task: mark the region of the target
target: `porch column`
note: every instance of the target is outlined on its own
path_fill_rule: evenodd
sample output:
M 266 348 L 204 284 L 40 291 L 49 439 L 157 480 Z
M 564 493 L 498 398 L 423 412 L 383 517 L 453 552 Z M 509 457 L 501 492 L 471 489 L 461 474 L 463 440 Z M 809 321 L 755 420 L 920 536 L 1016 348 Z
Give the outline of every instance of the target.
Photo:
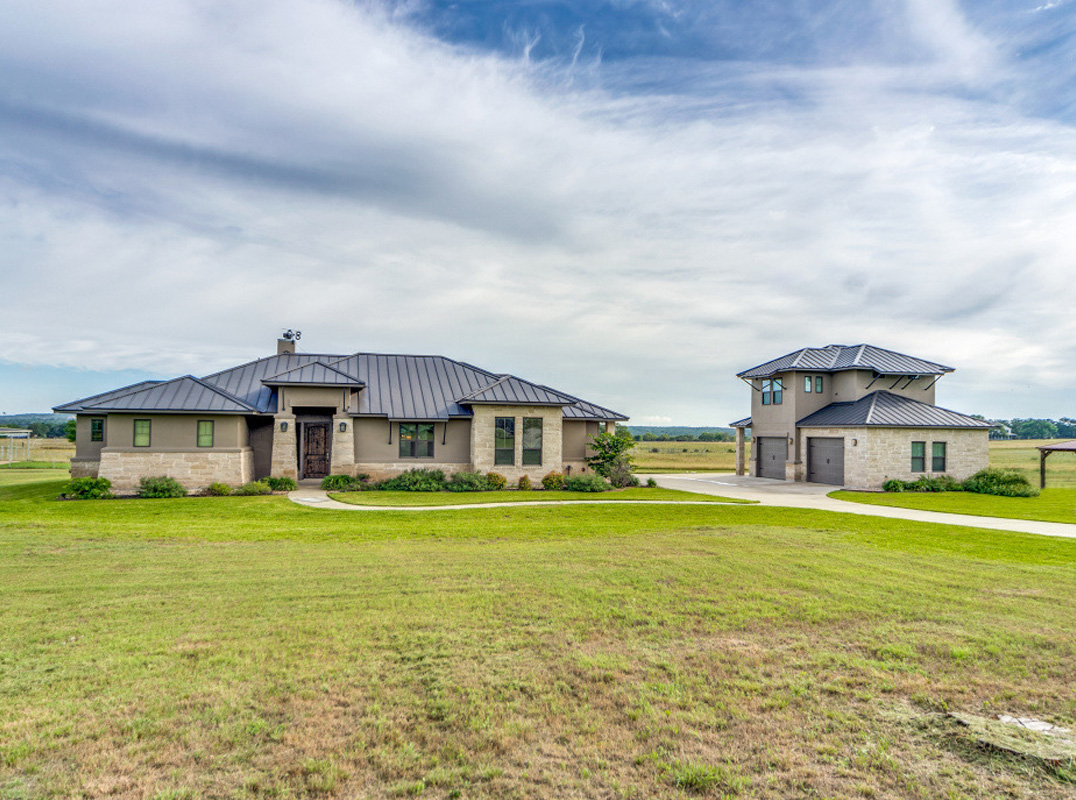
M 736 475 L 741 476 L 745 475 L 745 427 L 736 427 Z
M 605 432 L 609 434 L 615 433 L 615 429 L 616 425 L 615 421 L 605 421 Z
M 274 422 L 272 453 L 270 474 L 274 477 L 289 477 L 297 480 L 298 474 L 297 465 L 298 461 L 296 419 L 294 415 L 285 413 L 275 415 Z M 281 430 L 284 426 L 288 430 Z
M 353 424 L 353 419 L 345 414 L 338 414 L 333 416 L 330 474 L 338 474 L 353 475 L 355 467 L 355 444 Z

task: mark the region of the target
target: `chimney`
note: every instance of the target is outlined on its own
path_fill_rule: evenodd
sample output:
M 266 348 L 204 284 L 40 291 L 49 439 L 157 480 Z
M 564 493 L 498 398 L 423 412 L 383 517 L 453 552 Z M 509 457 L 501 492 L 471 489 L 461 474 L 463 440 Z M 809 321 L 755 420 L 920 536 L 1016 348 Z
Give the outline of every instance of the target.
M 278 355 L 282 354 L 295 353 L 296 347 L 296 342 L 292 339 L 279 338 L 277 342 L 277 353 Z

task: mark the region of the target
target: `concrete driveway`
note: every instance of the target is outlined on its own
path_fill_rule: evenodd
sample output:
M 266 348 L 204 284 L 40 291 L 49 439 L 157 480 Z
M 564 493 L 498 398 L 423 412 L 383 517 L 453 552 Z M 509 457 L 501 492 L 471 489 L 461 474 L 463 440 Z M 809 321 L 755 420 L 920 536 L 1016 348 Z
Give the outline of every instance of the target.
M 889 518 L 1072 538 L 1076 538 L 1076 524 L 1070 524 L 946 513 L 861 504 L 828 498 L 827 494 L 838 488 L 830 485 L 783 481 L 722 473 L 682 473 L 663 475 L 650 475 L 661 487 L 705 494 L 755 500 L 764 505 L 811 509 Z

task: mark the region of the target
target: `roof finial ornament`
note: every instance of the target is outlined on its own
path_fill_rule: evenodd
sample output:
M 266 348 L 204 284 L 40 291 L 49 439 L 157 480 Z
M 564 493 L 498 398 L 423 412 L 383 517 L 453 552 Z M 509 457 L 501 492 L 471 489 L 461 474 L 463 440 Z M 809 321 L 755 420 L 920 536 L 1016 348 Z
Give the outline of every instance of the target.
M 282 338 L 289 341 L 297 341 L 301 339 L 301 331 L 294 331 L 291 329 L 289 329 L 282 334 Z

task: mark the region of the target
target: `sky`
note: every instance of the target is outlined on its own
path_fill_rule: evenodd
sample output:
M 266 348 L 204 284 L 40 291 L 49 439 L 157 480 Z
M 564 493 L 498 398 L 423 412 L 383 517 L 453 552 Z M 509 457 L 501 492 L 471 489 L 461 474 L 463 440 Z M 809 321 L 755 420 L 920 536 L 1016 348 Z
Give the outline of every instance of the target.
M 549 385 L 629 414 L 635 424 L 722 425 L 748 414 L 749 392 L 735 373 L 801 347 L 866 342 L 957 367 L 938 386 L 939 405 L 994 418 L 1076 416 L 1076 86 L 1076 0 L 877 0 L 612 0 L 608 2 L 251 0 L 0 1 L 0 413 L 32 412 L 142 379 L 200 375 L 275 352 L 275 339 L 287 328 L 302 330 L 301 351 L 437 353 Z

